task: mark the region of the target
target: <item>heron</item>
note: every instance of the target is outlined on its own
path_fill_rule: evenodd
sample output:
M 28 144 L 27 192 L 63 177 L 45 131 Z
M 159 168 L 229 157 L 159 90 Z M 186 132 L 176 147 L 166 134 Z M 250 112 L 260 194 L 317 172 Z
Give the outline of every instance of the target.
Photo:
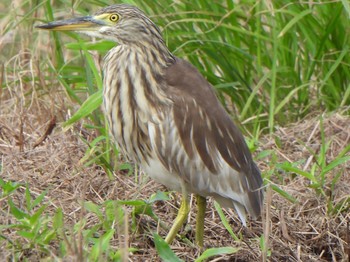
M 103 69 L 103 107 L 111 136 L 123 155 L 138 165 L 153 179 L 170 189 L 181 193 L 181 202 L 178 213 L 165 239 L 169 244 L 174 240 L 188 216 L 190 209 L 188 196 L 190 192 L 195 195 L 198 208 L 196 220 L 195 244 L 203 246 L 206 197 L 213 197 L 222 207 L 234 209 L 245 227 L 247 214 L 253 219 L 257 219 L 261 213 L 263 201 L 263 182 L 261 173 L 255 162 L 242 134 L 218 99 L 212 86 L 193 65 L 170 52 L 157 25 L 139 8 L 126 4 L 116 4 L 100 9 L 94 15 L 55 21 L 35 26 L 40 29 L 63 31 L 73 31 L 95 37 L 114 41 L 116 45 L 105 55 Z

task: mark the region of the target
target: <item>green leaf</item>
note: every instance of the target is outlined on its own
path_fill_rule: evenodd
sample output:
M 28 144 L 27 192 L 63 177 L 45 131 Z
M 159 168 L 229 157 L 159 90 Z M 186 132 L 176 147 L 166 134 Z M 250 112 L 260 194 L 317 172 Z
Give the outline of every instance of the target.
M 152 206 L 148 204 L 140 206 L 135 206 L 134 210 L 134 214 L 137 215 L 147 215 L 157 221 L 158 221 L 158 218 L 153 211 Z
M 307 9 L 295 15 L 287 24 L 281 31 L 278 35 L 278 37 L 283 37 L 286 32 L 294 25 L 298 23 L 298 21 L 305 17 L 306 16 L 312 13 L 314 11 L 311 9 Z
M 53 240 L 56 236 L 56 232 L 53 230 L 47 230 L 41 234 L 40 237 L 40 241 L 44 244 L 49 244 L 51 240 Z
M 240 241 L 240 240 L 233 231 L 226 218 L 224 214 L 220 205 L 215 201 L 214 202 L 214 206 L 218 213 L 221 220 L 223 224 L 226 229 L 230 234 L 235 241 Z
M 42 202 L 42 201 L 46 195 L 48 191 L 49 190 L 46 190 L 43 192 L 33 201 L 32 202 L 30 206 L 30 209 L 32 209 L 38 205 L 38 204 Z
M 2 190 L 0 192 L 0 197 L 5 197 L 12 193 L 14 191 L 19 187 L 21 186 L 21 184 L 14 182 L 10 182 L 12 181 L 5 182 L 4 180 L 0 178 L 0 187 Z M 1 169 L 0 171 L 1 173 Z
M 59 230 L 63 229 L 64 222 L 63 221 L 63 213 L 62 208 L 58 208 L 56 211 L 56 212 L 53 218 L 53 227 L 55 230 Z
M 105 205 L 105 209 L 106 219 L 104 219 L 103 224 L 105 228 L 111 227 L 112 224 L 116 223 L 120 226 L 118 227 L 124 227 L 124 219 L 126 214 L 125 213 L 123 208 L 119 204 L 117 201 L 109 201 L 104 203 Z
M 350 4 L 348 0 L 341 0 L 345 10 L 346 10 L 349 20 L 350 18 Z
M 314 175 L 313 174 L 302 170 L 296 167 L 291 166 L 289 163 L 284 163 L 280 166 L 286 171 L 288 171 L 293 172 L 304 177 L 308 179 L 312 182 L 317 185 L 318 183 Z
M 87 223 L 86 218 L 83 218 L 75 224 L 74 225 L 74 233 L 77 233 L 82 231 L 86 225 Z
M 17 231 L 17 233 L 18 235 L 23 237 L 29 240 L 33 240 L 35 236 L 36 235 L 32 232 L 26 231 Z
M 28 185 L 27 183 L 25 193 L 26 207 L 27 211 L 30 211 L 31 209 L 31 197 Z
M 9 198 L 8 201 L 8 203 L 10 207 L 10 211 L 13 216 L 15 216 L 16 219 L 21 219 L 28 218 L 28 214 L 24 212 L 20 209 L 16 207 L 11 198 Z
M 92 248 L 90 253 L 89 255 L 89 259 L 90 257 L 91 261 L 100 261 L 103 257 L 103 253 L 110 248 L 110 241 L 112 238 L 115 232 L 115 230 L 114 229 L 110 229 L 102 236 L 98 239 Z
M 350 161 L 350 156 L 343 156 L 345 157 L 338 158 L 333 161 L 326 166 L 322 171 L 322 174 L 325 174 L 332 170 L 338 166 L 349 161 Z
M 271 188 L 276 192 L 278 193 L 283 197 L 292 203 L 296 203 L 297 201 L 297 199 L 292 196 L 288 193 L 276 185 L 275 184 L 271 184 Z
M 184 261 L 182 260 L 173 252 L 169 246 L 158 234 L 154 233 L 153 235 L 156 248 L 159 255 L 162 260 L 162 261 L 167 262 L 169 261 L 174 262 L 180 262 Z
M 150 204 L 151 204 L 157 201 L 166 201 L 170 199 L 168 195 L 170 193 L 159 191 L 155 192 L 157 193 L 152 194 L 148 201 L 146 201 Z
M 65 44 L 65 46 L 67 49 L 76 50 L 81 50 L 83 45 L 86 50 L 104 51 L 108 51 L 114 47 L 116 46 L 115 42 L 107 41 L 100 41 L 98 42 L 87 42 L 75 43 L 71 43 Z
M 263 235 L 261 235 L 260 240 L 260 248 L 264 254 L 265 252 L 269 258 L 271 255 L 271 251 L 269 248 L 268 250 L 266 244 L 265 240 L 265 236 Z
M 146 201 L 138 199 L 134 200 L 119 200 L 118 203 L 122 205 L 137 206 L 141 206 L 149 204 Z
M 97 87 L 100 91 L 103 88 L 102 81 L 103 83 L 102 78 L 98 69 L 95 64 L 94 60 L 90 53 L 85 49 L 83 49 L 84 56 L 87 62 L 87 65 L 85 65 L 86 75 L 87 78 L 86 79 L 88 87 L 89 93 L 92 94 L 96 89 L 95 84 L 93 84 L 95 79 Z M 92 71 L 92 76 L 91 74 Z
M 36 206 L 40 203 L 41 203 L 48 191 L 49 190 L 46 190 L 40 194 L 37 198 L 33 200 L 31 196 L 31 194 L 28 186 L 27 184 L 25 192 L 26 206 L 27 210 L 30 211 Z
M 100 206 L 90 201 L 86 202 L 84 202 L 84 208 L 89 211 L 92 212 L 97 215 L 100 220 L 103 220 L 103 214 L 100 209 Z
M 41 216 L 44 211 L 47 207 L 47 205 L 44 205 L 40 207 L 29 219 L 30 223 L 32 226 L 38 223 L 38 221 L 43 222 L 41 221 L 40 220 Z
M 142 214 L 147 215 L 156 221 L 159 221 L 159 219 L 155 213 L 153 212 L 152 205 L 147 202 L 143 200 L 125 200 L 123 201 L 118 201 L 119 204 L 124 205 L 134 206 L 133 215 L 138 215 Z M 159 197 L 161 197 L 160 195 Z
M 102 103 L 102 89 L 100 90 L 90 96 L 89 97 L 81 106 L 75 114 L 68 120 L 62 125 L 67 128 L 74 123 L 85 117 L 90 114 L 98 108 L 99 108 Z
M 112 252 L 111 251 L 109 255 L 110 261 L 118 262 L 120 261 L 124 261 L 122 256 L 123 255 L 121 254 L 125 252 L 126 251 L 118 250 L 114 253 Z M 132 253 L 138 252 L 140 250 L 136 248 L 129 248 L 128 247 L 127 252 Z
M 211 248 L 204 251 L 202 255 L 195 260 L 195 262 L 200 262 L 206 259 L 208 259 L 214 256 L 224 255 L 228 254 L 232 254 L 237 253 L 240 249 L 241 248 L 229 247 L 221 247 L 219 248 Z

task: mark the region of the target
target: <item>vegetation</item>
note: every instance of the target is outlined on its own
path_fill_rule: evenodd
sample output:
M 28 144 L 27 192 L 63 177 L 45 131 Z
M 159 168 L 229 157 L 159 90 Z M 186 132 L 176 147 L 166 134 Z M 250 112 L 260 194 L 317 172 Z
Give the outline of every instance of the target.
M 222 102 L 242 129 L 261 169 L 267 186 L 266 203 L 263 221 L 252 222 L 248 229 L 240 229 L 240 225 L 232 221 L 232 214 L 212 202 L 207 213 L 206 250 L 199 250 L 192 244 L 193 218 L 173 246 L 168 246 L 162 239 L 176 212 L 170 205 L 179 202 L 175 194 L 162 189 L 134 166 L 120 156 L 118 150 L 109 140 L 107 127 L 100 107 L 102 99 L 101 65 L 105 54 L 115 43 L 89 38 L 72 33 L 60 34 L 36 30 L 33 25 L 78 14 L 87 15 L 112 2 L 103 0 L 77 1 L 5 1 L 0 2 L 0 62 L 0 257 L 9 260 L 66 260 L 97 261 L 154 260 L 175 261 L 190 260 L 202 261 L 219 256 L 225 258 L 285 260 L 286 256 L 303 260 L 326 261 L 346 259 L 349 244 L 346 235 L 350 204 L 350 156 L 350 25 L 350 3 L 346 0 L 304 2 L 300 1 L 173 1 L 167 0 L 155 1 L 127 0 L 123 1 L 140 7 L 160 26 L 169 49 L 177 56 L 190 60 L 213 85 Z M 284 251 L 291 246 L 289 255 Z

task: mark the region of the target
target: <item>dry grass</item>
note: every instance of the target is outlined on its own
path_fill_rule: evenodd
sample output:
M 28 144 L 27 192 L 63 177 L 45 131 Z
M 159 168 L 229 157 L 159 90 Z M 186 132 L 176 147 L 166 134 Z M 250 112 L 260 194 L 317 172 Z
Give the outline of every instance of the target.
M 82 125 L 64 132 L 60 124 L 66 118 L 68 101 L 59 89 L 49 92 L 44 89 L 35 92 L 33 86 L 9 85 L 1 93 L 0 130 L 0 153 L 2 169 L 1 177 L 5 180 L 15 181 L 23 184 L 13 201 L 23 206 L 24 185 L 28 184 L 32 194 L 37 195 L 48 189 L 45 201 L 49 204 L 48 215 L 53 214 L 57 207 L 61 207 L 64 214 L 65 228 L 69 229 L 83 217 L 87 219 L 86 229 L 98 222 L 96 216 L 82 209 L 81 201 L 91 201 L 95 203 L 101 203 L 109 199 L 146 199 L 160 188 L 156 182 L 148 180 L 141 171 L 135 175 L 115 174 L 114 182 L 110 180 L 101 167 L 94 165 L 86 167 L 80 162 L 87 148 L 79 136 L 91 141 L 97 135 L 84 129 Z M 242 249 L 233 256 L 222 256 L 215 261 L 249 261 L 261 259 L 262 255 L 258 238 L 263 232 L 268 236 L 268 247 L 271 251 L 270 261 L 347 261 L 347 243 L 346 226 L 350 215 L 346 212 L 329 216 L 327 197 L 316 194 L 309 186 L 309 181 L 302 177 L 278 172 L 272 180 L 298 201 L 292 204 L 278 194 L 270 191 L 267 201 L 268 211 L 263 220 L 268 219 L 266 223 L 259 221 L 250 223 L 249 228 L 242 228 L 236 217 L 229 212 L 227 216 L 236 234 L 242 236 L 242 242 L 235 242 L 223 226 L 210 201 L 206 216 L 205 247 L 234 246 Z M 304 120 L 284 128 L 279 128 L 274 135 L 265 137 L 260 150 L 273 150 L 277 157 L 276 163 L 285 161 L 292 162 L 299 162 L 299 168 L 307 171 L 315 160 L 315 155 L 309 152 L 319 152 L 321 145 L 320 117 L 316 114 Z M 167 233 L 146 216 L 140 216 L 137 220 L 139 231 L 131 232 L 129 220 L 128 233 L 122 238 L 112 240 L 115 249 L 125 245 L 140 249 L 137 253 L 128 255 L 131 261 L 154 261 L 159 259 L 152 240 L 152 231 L 158 231 L 163 236 Z M 335 158 L 342 149 L 350 143 L 350 118 L 334 113 L 324 117 L 323 124 L 325 134 L 330 146 L 326 156 L 328 162 Z M 337 204 L 349 197 L 350 187 L 350 164 L 346 163 L 327 176 L 328 183 L 337 172 L 343 172 L 333 191 L 325 190 L 331 195 L 332 203 Z M 154 204 L 155 211 L 162 221 L 171 224 L 175 214 L 180 201 L 176 194 L 172 194 L 172 200 L 168 202 L 158 202 Z M 172 246 L 177 255 L 187 261 L 196 258 L 201 251 L 176 239 Z M 26 74 L 39 74 L 38 69 L 33 69 L 30 56 L 21 53 L 14 62 L 24 78 Z M 0 199 L 1 214 L 0 224 L 4 225 L 16 223 L 6 210 L 5 199 Z M 184 235 L 193 240 L 193 233 L 195 211 L 192 211 Z M 54 115 L 57 119 L 57 125 L 44 141 L 38 144 Z M 0 258 L 9 259 L 14 251 L 6 249 L 6 242 L 2 240 L 0 248 Z M 32 261 L 38 260 L 40 252 L 34 249 L 22 255 Z M 11 230 L 1 233 L 12 240 L 24 241 Z M 269 157 L 258 164 L 266 173 L 271 166 Z M 77 248 L 67 259 L 79 259 Z M 51 251 L 54 255 L 57 250 L 57 243 L 53 242 Z M 73 240 L 79 245 L 79 235 L 74 235 Z M 130 207 L 125 207 L 126 214 L 130 214 Z
M 327 197 L 316 194 L 315 190 L 309 187 L 310 181 L 300 176 L 295 177 L 291 174 L 282 173 L 278 182 L 284 190 L 297 199 L 296 204 L 291 204 L 278 194 L 273 193 L 271 205 L 270 222 L 271 226 L 269 242 L 277 261 L 288 259 L 292 261 L 347 261 L 347 225 L 350 215 L 346 212 L 337 214 L 332 216 L 328 215 L 328 202 L 330 198 L 334 206 L 349 197 L 350 187 L 350 162 L 347 163 L 329 173 L 326 180 L 326 189 Z M 278 147 L 272 139 L 266 139 L 266 145 L 261 149 L 272 149 L 277 153 L 279 161 L 300 162 L 300 168 L 306 171 L 310 170 L 310 166 L 315 162 L 315 155 L 310 152 L 319 152 L 321 145 L 321 133 L 319 116 L 318 114 L 284 128 L 280 128 L 274 135 L 280 139 Z M 350 142 L 350 118 L 335 113 L 324 117 L 323 126 L 326 139 L 330 144 L 326 157 L 328 163 L 332 161 Z M 330 182 L 339 171 L 343 174 L 333 190 L 330 189 Z M 344 203 L 345 207 L 349 208 L 349 203 Z

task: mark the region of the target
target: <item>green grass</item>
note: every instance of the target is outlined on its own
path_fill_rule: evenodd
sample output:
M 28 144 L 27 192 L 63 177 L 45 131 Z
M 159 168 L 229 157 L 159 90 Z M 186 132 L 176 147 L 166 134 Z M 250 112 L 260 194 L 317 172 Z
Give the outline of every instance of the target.
M 232 1 L 172 1 L 168 0 L 156 1 L 129 0 L 124 2 L 138 5 L 161 27 L 169 49 L 177 56 L 189 60 L 214 86 L 220 99 L 235 120 L 245 123 L 241 127 L 253 152 L 259 148 L 259 139 L 264 135 L 273 133 L 277 127 L 295 122 L 310 114 L 340 110 L 349 115 L 350 95 L 350 7 L 348 1 L 315 1 L 311 4 L 297 1 L 241 1 L 237 4 Z M 74 115 L 63 124 L 67 129 L 82 121 L 86 130 L 98 133 L 92 141 L 81 137 L 89 147 L 82 161 L 86 166 L 95 165 L 102 167 L 112 180 L 113 171 L 123 170 L 133 174 L 132 165 L 118 161 L 119 150 L 111 145 L 105 120 L 100 110 L 102 85 L 101 74 L 98 63 L 113 43 L 100 40 L 93 41 L 73 33 L 63 34 L 44 32 L 32 28 L 38 23 L 71 16 L 70 8 L 77 14 L 86 15 L 108 5 L 110 1 L 56 1 L 52 6 L 50 1 L 22 1 L 17 8 L 9 8 L 11 1 L 6 0 L 1 6 L 0 19 L 6 24 L 2 26 L 4 36 L 12 33 L 15 41 L 11 44 L 3 44 L 0 55 L 1 64 L 0 103 L 2 95 L 19 85 L 33 84 L 37 97 L 45 96 L 59 86 L 64 88 L 67 99 L 71 102 L 67 107 Z M 59 207 L 52 216 L 46 211 L 48 202 L 44 201 L 48 188 L 33 198 L 30 186 L 0 179 L 0 199 L 15 223 L 0 227 L 0 241 L 6 241 L 8 249 L 13 249 L 14 260 L 25 259 L 26 250 L 37 249 L 43 258 L 55 254 L 56 258 L 64 258 L 74 253 L 80 258 L 92 261 L 105 260 L 122 261 L 124 252 L 137 252 L 136 248 L 115 248 L 111 243 L 117 231 L 126 233 L 125 216 L 133 219 L 132 229 L 136 230 L 136 220 L 139 213 L 144 213 L 158 223 L 160 219 L 153 213 L 152 204 L 157 200 L 165 200 L 167 196 L 157 196 L 153 199 L 134 199 L 122 202 L 105 200 L 101 205 L 88 202 L 82 204 L 85 213 L 97 215 L 98 223 L 88 229 L 84 217 L 68 229 L 64 224 L 64 215 Z M 334 189 L 343 173 L 336 168 L 350 160 L 348 146 L 329 162 L 326 158 L 330 140 L 321 132 L 322 147 L 318 152 L 308 149 L 315 159 L 309 171 L 302 170 L 299 163 L 279 162 L 274 152 L 264 151 L 257 156 L 258 160 L 270 159 L 268 170 L 264 174 L 265 179 L 275 191 L 292 203 L 296 202 L 295 198 L 283 190 L 277 182 L 279 170 L 306 178 L 316 193 L 325 197 L 329 215 L 336 215 L 349 209 L 349 197 L 340 203 L 334 203 L 332 194 L 327 193 L 328 188 Z M 40 75 L 28 76 L 21 78 L 4 78 L 9 75 L 18 75 L 16 68 L 8 66 L 7 62 L 17 54 L 19 50 L 25 50 L 37 59 Z M 156 233 L 154 239 L 159 256 L 165 259 L 170 257 L 174 261 L 181 261 Z M 209 249 L 200 256 L 197 261 L 202 261 L 212 256 L 235 253 L 239 249 L 233 248 Z M 242 237 L 235 234 L 219 206 L 215 206 L 226 229 L 234 241 L 240 242 Z M 20 206 L 10 197 L 16 192 L 25 198 L 25 206 Z M 22 93 L 27 102 L 21 106 L 28 107 L 34 90 L 27 90 Z M 13 240 L 4 233 L 10 229 L 24 241 Z M 328 173 L 338 170 L 328 185 Z M 43 53 L 42 45 L 51 47 Z M 133 212 L 124 212 L 127 207 Z M 3 166 L 0 161 L 0 175 Z

